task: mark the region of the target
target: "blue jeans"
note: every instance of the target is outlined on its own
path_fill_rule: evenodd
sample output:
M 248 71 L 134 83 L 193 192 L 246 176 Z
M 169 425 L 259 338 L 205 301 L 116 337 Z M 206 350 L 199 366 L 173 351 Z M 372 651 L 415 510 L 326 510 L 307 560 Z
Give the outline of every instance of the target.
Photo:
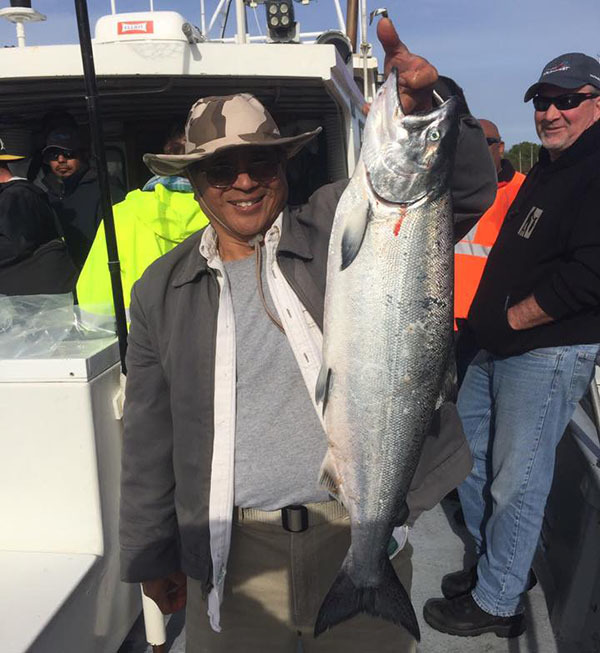
M 600 345 L 578 345 L 536 349 L 518 356 L 498 358 L 486 351 L 480 351 L 468 368 L 458 399 L 457 405 L 474 460 L 472 472 L 458 489 L 467 527 L 475 540 L 478 554 L 477 583 L 472 595 L 479 607 L 495 616 L 512 616 L 521 611 L 520 597 L 524 591 L 539 537 L 546 503 L 553 477 L 556 448 L 579 402 L 591 382 Z

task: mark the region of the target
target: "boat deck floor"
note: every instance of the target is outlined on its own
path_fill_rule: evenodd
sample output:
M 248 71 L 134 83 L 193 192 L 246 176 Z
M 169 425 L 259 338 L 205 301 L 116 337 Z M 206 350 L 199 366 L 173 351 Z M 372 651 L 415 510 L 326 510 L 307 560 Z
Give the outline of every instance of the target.
M 422 618 L 422 606 L 429 597 L 441 596 L 440 582 L 443 575 L 462 568 L 463 562 L 472 560 L 471 544 L 465 528 L 456 521 L 455 514 L 458 508 L 458 502 L 447 499 L 433 510 L 423 515 L 410 532 L 409 539 L 414 549 L 412 599 L 420 623 L 422 639 L 417 649 L 420 653 L 568 653 L 556 643 L 549 620 L 545 597 L 540 582 L 526 595 L 527 630 L 521 637 L 512 639 L 501 639 L 492 634 L 487 634 L 473 638 L 454 637 L 437 632 L 428 626 Z M 170 653 L 185 653 L 185 636 L 184 613 L 172 615 L 167 625 L 167 643 L 166 650 Z M 141 617 L 117 653 L 151 653 L 151 649 L 144 641 L 143 623 Z

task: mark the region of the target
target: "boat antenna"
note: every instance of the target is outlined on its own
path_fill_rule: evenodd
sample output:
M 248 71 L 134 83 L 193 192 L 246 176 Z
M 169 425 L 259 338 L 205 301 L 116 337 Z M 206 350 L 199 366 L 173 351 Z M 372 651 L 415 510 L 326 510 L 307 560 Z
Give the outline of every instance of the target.
M 125 357 L 127 345 L 127 324 L 124 303 L 117 244 L 109 185 L 109 180 L 100 115 L 95 71 L 89 23 L 87 0 L 74 0 L 75 5 L 86 92 L 86 100 L 91 133 L 93 157 L 95 158 L 101 197 L 101 203 L 108 255 L 108 264 L 111 282 L 122 371 L 126 375 L 126 368 Z
M 26 47 L 25 34 L 25 30 L 24 23 L 29 22 L 40 22 L 46 20 L 46 16 L 31 8 L 31 0 L 11 0 L 10 6 L 0 10 L 0 17 L 3 18 L 16 25 L 17 43 L 19 48 Z

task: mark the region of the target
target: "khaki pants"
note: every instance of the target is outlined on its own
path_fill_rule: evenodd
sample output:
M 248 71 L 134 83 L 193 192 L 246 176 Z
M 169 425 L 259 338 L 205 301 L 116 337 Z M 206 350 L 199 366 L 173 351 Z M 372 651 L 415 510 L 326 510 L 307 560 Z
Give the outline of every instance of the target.
M 244 518 L 234 520 L 224 599 L 221 608 L 221 633 L 215 633 L 209 626 L 206 601 L 201 598 L 200 582 L 188 578 L 188 595 L 186 613 L 186 653 L 297 653 L 300 638 L 304 653 L 412 653 L 417 650 L 415 642 L 405 629 L 374 617 L 360 615 L 336 626 L 315 640 L 313 628 L 320 605 L 339 569 L 350 543 L 349 517 L 343 515 L 332 520 L 309 512 L 309 529 L 300 533 L 288 533 L 280 525 L 263 523 Z M 412 574 L 411 548 L 408 544 L 393 561 L 398 576 L 409 593 Z

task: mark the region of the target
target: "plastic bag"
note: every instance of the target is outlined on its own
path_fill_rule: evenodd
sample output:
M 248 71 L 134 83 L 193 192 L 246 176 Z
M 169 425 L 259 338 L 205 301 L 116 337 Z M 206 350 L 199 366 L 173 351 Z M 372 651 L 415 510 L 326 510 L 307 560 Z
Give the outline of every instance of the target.
M 0 295 L 0 359 L 39 358 L 49 358 L 63 342 L 70 340 L 88 340 L 94 338 L 114 337 L 114 331 L 90 325 L 83 322 L 73 302 L 73 297 L 71 293 L 65 294 L 9 296 Z

